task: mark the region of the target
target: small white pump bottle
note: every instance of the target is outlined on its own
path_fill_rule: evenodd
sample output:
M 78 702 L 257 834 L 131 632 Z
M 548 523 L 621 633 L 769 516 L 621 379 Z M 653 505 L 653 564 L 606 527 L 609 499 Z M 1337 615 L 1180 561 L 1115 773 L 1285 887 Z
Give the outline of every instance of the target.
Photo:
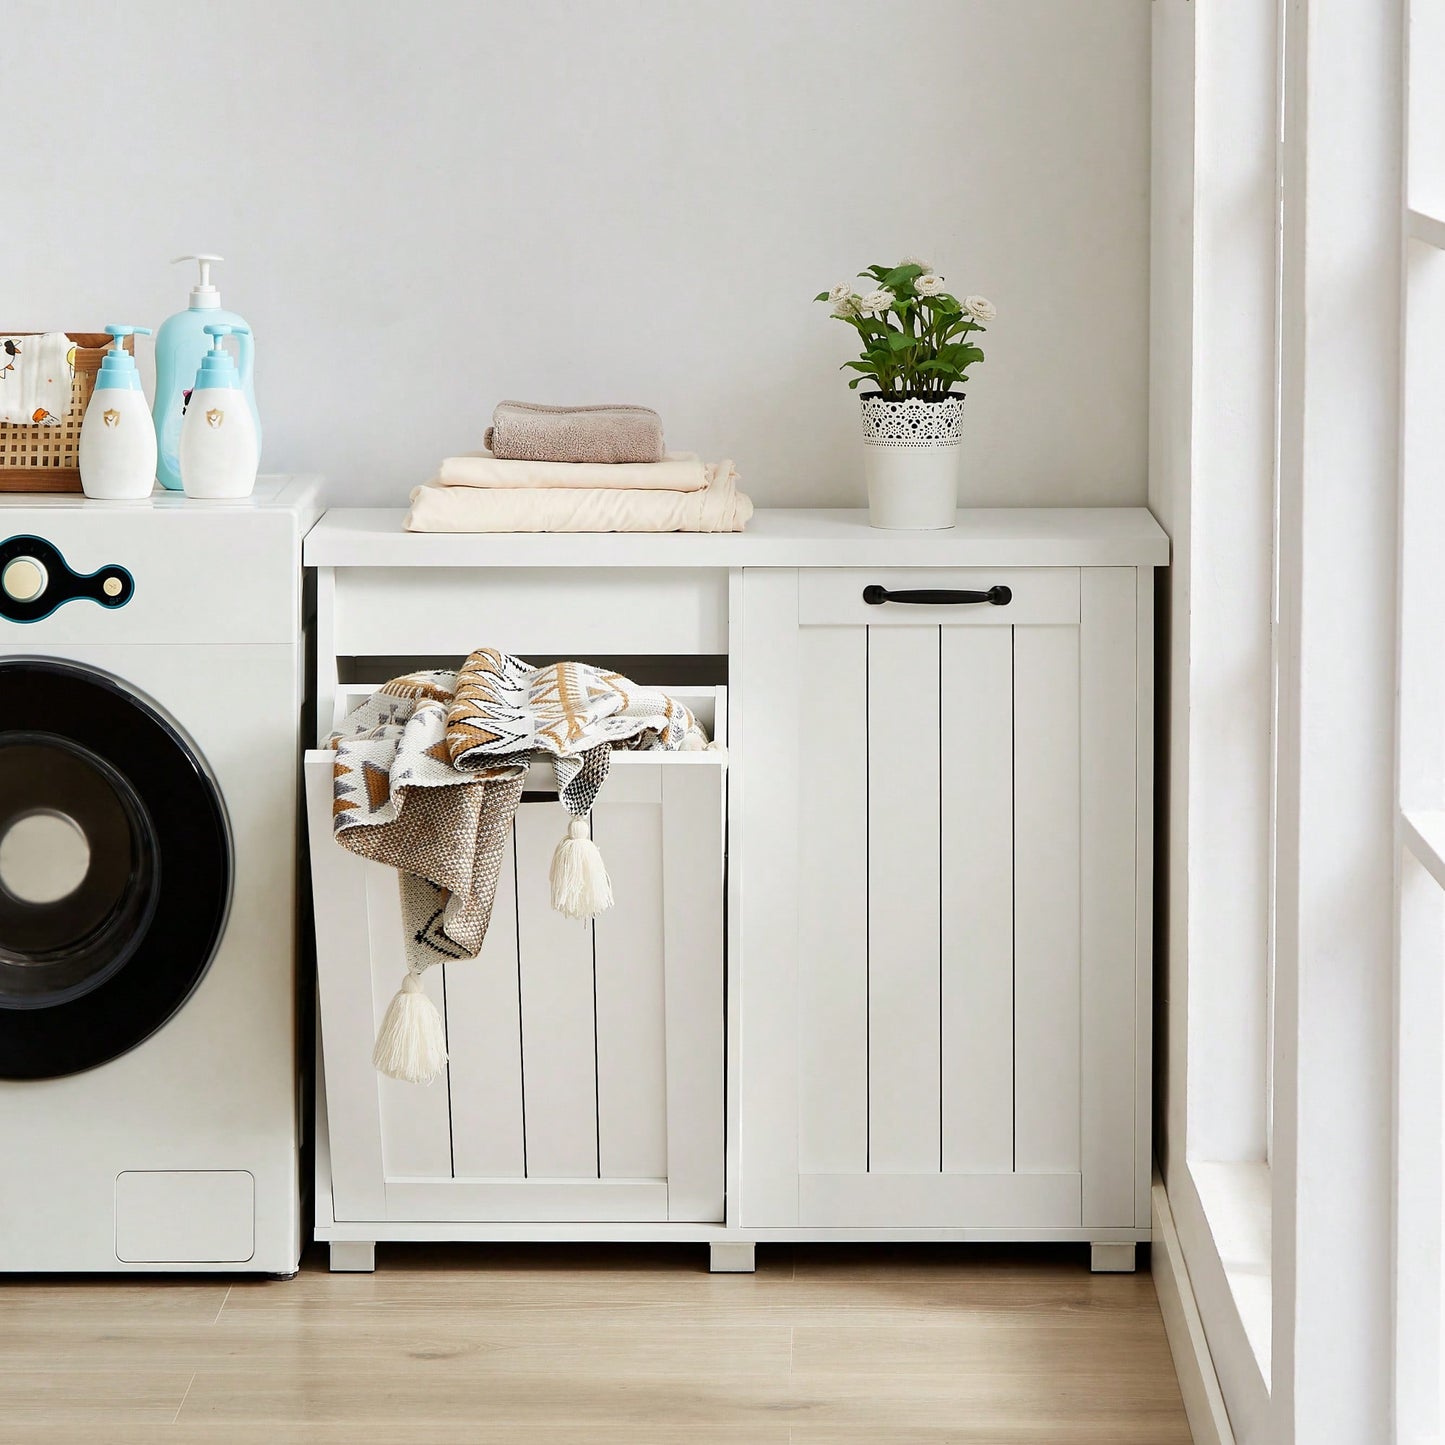
M 81 427 L 78 458 L 82 489 L 87 497 L 108 500 L 140 500 L 150 496 L 156 479 L 157 447 L 154 428 L 133 357 L 126 352 L 120 339 L 131 334 L 150 335 L 150 329 L 125 326 L 107 326 L 105 330 L 116 342 L 105 354 Z
M 249 334 L 243 325 L 209 324 L 203 328 L 212 339 L 212 348 L 202 360 L 181 426 L 178 450 L 179 472 L 185 494 L 191 498 L 230 499 L 248 497 L 253 490 L 259 462 L 256 428 L 234 361 L 223 345 L 223 337 L 232 334 Z

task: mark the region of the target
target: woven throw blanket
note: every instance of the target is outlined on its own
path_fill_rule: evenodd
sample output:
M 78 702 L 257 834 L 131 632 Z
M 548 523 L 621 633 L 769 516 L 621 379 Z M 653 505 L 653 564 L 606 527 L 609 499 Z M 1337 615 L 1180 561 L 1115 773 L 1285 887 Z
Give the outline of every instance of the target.
M 707 737 L 688 708 L 657 689 L 638 686 L 621 675 L 572 661 L 537 667 L 493 648 L 473 652 L 460 671 L 423 671 L 392 679 L 347 716 L 333 737 L 333 834 L 340 845 L 398 870 L 406 950 L 407 973 L 380 1029 L 374 1060 L 383 1073 L 421 1083 L 434 1077 L 446 1059 L 443 1024 L 417 982 L 427 966 L 477 955 L 485 938 L 507 841 L 528 766 L 535 756 L 553 759 L 560 801 L 573 818 L 552 862 L 553 906 L 575 917 L 588 918 L 611 904 L 611 887 L 585 820 L 607 775 L 613 748 L 681 750 L 707 747 Z

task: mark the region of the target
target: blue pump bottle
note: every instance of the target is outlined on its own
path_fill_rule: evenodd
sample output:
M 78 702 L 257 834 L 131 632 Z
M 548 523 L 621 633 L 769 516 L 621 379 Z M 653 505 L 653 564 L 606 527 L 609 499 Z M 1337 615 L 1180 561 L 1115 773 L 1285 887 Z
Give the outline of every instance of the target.
M 168 318 L 160 327 L 155 341 L 156 387 L 153 414 L 158 447 L 157 478 L 168 490 L 182 490 L 178 456 L 181 427 L 187 395 L 195 384 L 199 368 L 212 346 L 212 337 L 206 333 L 211 325 L 228 325 L 236 337 L 238 380 L 254 424 L 258 450 L 262 432 L 253 389 L 254 344 L 248 324 L 236 313 L 221 309 L 218 289 L 210 283 L 210 264 L 224 259 L 214 254 L 177 257 L 174 262 L 197 261 L 200 268 L 200 281 L 191 291 L 189 308 Z

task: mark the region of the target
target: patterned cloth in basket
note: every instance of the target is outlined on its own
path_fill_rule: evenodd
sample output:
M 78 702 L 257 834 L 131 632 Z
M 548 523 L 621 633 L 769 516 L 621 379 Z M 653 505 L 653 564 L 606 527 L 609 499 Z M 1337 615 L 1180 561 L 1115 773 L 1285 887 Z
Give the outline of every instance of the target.
M 639 686 L 619 674 L 571 661 L 536 667 L 496 649 L 473 652 L 460 671 L 420 671 L 390 680 L 345 719 L 329 742 L 334 751 L 333 834 L 342 847 L 398 869 L 408 970 L 379 1033 L 374 1061 L 381 1072 L 413 1082 L 430 1082 L 446 1060 L 443 1025 L 417 981 L 431 964 L 477 955 L 486 936 L 506 844 L 528 766 L 535 756 L 548 756 L 555 765 L 559 798 L 573 818 L 552 862 L 552 905 L 572 917 L 588 918 L 612 904 L 611 886 L 585 820 L 606 778 L 613 748 L 690 750 L 708 747 L 708 739 L 688 708 L 658 689 Z

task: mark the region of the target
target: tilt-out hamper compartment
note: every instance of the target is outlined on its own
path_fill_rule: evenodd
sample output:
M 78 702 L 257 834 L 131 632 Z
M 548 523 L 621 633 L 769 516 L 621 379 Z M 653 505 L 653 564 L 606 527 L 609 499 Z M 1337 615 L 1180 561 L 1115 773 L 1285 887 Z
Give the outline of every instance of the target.
M 377 1074 L 370 1059 L 377 1027 L 406 967 L 397 874 L 340 848 L 332 836 L 332 752 L 316 749 L 305 760 L 316 930 L 323 1096 L 318 1226 L 343 1225 L 346 1242 L 357 1239 L 356 1223 L 377 1226 L 370 1238 L 478 1238 L 477 1226 L 552 1222 L 721 1223 L 724 1213 L 724 829 L 726 750 L 703 752 L 618 752 L 589 823 L 611 874 L 616 904 L 590 923 L 569 920 L 550 907 L 548 873 L 552 852 L 567 823 L 549 764 L 533 765 L 509 842 L 491 922 L 481 954 L 426 970 L 422 985 L 445 1019 L 449 1063 L 431 1086 L 408 1085 Z M 676 691 L 724 742 L 725 687 Z

